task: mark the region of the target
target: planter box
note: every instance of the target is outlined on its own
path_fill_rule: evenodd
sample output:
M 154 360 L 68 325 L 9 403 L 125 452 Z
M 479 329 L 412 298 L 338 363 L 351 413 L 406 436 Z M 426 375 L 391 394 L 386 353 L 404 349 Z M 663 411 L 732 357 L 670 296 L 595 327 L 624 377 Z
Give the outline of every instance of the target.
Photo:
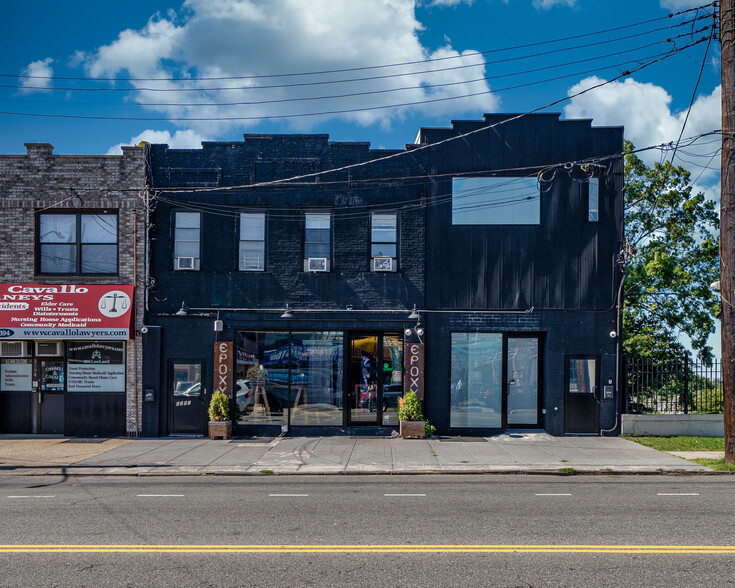
M 232 435 L 232 421 L 219 421 L 221 422 L 210 421 L 208 427 L 209 438 L 213 440 L 218 438 L 223 440 L 230 439 Z
M 425 436 L 425 421 L 400 421 L 400 434 L 401 438 L 416 438 L 423 439 Z

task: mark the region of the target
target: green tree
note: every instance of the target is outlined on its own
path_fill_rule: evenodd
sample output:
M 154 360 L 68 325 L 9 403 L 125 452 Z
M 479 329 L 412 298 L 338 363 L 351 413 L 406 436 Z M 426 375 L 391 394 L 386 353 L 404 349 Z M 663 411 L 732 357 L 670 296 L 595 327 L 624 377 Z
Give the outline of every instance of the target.
M 704 361 L 712 359 L 712 350 L 707 344 L 707 337 L 714 332 L 720 313 L 719 298 L 709 285 L 719 278 L 719 221 L 714 202 L 701 193 L 693 194 L 690 173 L 680 166 L 675 166 L 668 162 L 646 166 L 633 152 L 634 146 L 626 141 L 625 170 L 625 229 L 629 247 L 627 271 L 624 288 L 623 345 L 626 352 L 634 356 L 660 358 L 689 353 L 679 339 L 682 334 L 691 339 L 691 346 Z

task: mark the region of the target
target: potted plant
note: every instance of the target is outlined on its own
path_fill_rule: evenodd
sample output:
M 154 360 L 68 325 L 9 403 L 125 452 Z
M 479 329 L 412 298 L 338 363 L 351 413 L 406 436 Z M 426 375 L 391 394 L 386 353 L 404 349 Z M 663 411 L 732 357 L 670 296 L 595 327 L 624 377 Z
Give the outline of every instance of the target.
M 212 396 L 208 410 L 209 416 L 209 422 L 208 431 L 210 439 L 220 438 L 225 439 L 229 439 L 232 434 L 232 422 L 229 418 L 229 399 L 221 390 L 217 389 Z
M 429 424 L 425 419 L 422 413 L 421 403 L 414 392 L 408 391 L 402 398 L 398 398 L 398 416 L 400 423 L 400 434 L 401 438 L 421 438 L 434 436 L 435 427 Z

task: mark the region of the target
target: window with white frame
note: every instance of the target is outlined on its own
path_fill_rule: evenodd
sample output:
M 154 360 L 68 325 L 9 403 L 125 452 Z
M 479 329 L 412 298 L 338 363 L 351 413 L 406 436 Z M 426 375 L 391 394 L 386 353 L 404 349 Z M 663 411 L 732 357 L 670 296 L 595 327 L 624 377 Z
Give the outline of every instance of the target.
M 309 272 L 330 271 L 331 267 L 331 213 L 306 213 L 305 218 L 304 251 L 304 271 Z
M 265 237 L 265 213 L 240 213 L 239 263 L 239 269 L 242 271 L 264 271 Z
M 174 245 L 174 270 L 200 270 L 200 243 L 201 217 L 200 213 L 190 212 L 175 212 Z
M 371 213 L 371 271 L 397 271 L 398 260 L 397 229 L 397 213 Z
M 75 212 L 38 213 L 38 272 L 44 274 L 118 274 L 118 214 Z

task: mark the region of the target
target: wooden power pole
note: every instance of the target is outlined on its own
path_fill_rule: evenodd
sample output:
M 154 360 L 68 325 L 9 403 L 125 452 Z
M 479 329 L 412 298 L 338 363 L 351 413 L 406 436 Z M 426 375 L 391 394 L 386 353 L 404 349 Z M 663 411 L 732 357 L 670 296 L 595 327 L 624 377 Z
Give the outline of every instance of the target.
M 735 465 L 735 323 L 734 319 L 735 301 L 735 148 L 735 56 L 735 0 L 720 0 L 720 20 L 722 113 L 721 192 L 720 237 L 720 266 L 722 309 L 721 325 L 722 343 L 724 435 L 725 439 L 725 455 L 726 463 Z

